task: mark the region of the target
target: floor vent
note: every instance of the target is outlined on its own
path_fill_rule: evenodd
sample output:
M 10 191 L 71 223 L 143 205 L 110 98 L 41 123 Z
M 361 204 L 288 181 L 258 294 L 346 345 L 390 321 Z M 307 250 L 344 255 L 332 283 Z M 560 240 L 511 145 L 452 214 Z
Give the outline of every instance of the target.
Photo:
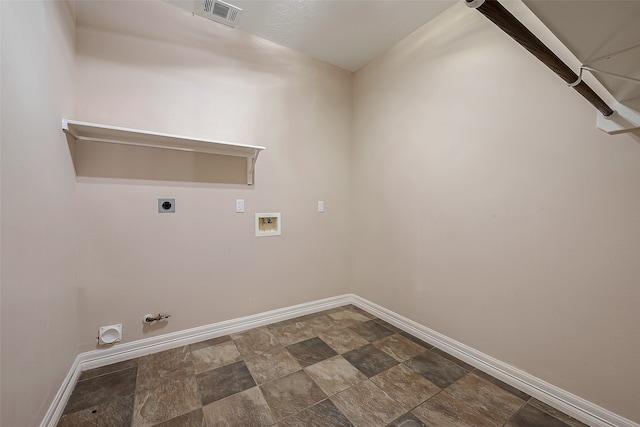
M 197 0 L 195 6 L 194 13 L 214 21 L 220 23 L 233 27 L 235 26 L 243 9 L 219 0 Z

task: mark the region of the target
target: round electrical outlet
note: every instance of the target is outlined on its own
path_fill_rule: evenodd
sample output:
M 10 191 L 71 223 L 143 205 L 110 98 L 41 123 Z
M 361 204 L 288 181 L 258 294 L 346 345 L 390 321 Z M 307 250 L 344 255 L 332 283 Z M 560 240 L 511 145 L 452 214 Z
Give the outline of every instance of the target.
M 175 199 L 173 198 L 159 198 L 158 201 L 158 212 L 161 213 L 175 213 L 176 206 L 175 203 Z

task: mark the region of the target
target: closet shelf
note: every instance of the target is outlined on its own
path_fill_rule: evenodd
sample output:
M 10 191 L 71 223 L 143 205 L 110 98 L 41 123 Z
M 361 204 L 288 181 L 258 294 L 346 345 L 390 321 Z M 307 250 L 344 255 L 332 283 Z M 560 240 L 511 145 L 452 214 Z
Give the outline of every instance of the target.
M 256 160 L 259 154 L 266 147 L 203 139 L 171 134 L 140 130 L 78 121 L 62 119 L 62 128 L 65 133 L 79 142 L 83 141 L 125 145 L 201 153 L 240 157 L 247 158 L 247 184 L 252 186 Z

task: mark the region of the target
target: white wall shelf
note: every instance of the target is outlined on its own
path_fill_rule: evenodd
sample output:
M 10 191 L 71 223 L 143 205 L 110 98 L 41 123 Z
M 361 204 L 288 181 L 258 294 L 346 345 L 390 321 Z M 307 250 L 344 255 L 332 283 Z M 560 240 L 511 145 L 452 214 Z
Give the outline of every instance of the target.
M 253 185 L 255 165 L 259 153 L 266 147 L 210 140 L 170 134 L 119 127 L 62 119 L 62 130 L 78 142 L 93 142 L 128 145 L 133 146 L 212 154 L 247 158 L 247 185 Z

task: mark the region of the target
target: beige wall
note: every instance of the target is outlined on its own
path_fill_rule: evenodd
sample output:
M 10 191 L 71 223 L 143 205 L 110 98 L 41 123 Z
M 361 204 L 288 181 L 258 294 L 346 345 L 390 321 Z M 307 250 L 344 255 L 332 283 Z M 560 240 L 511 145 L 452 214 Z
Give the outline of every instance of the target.
M 66 3 L 1 1 L 0 5 L 2 50 L 1 103 L 2 118 L 1 135 L 2 150 L 1 173 L 2 192 L 1 213 L 1 362 L 1 426 L 34 426 L 40 423 L 78 352 L 76 323 L 77 261 L 75 178 L 67 144 L 61 129 L 61 118 L 73 110 L 72 82 L 75 32 L 72 12 Z
M 126 8 L 126 16 L 135 21 L 172 22 L 171 37 L 144 38 L 110 29 L 78 28 L 76 96 L 77 120 L 267 146 L 257 161 L 255 187 L 244 184 L 164 182 L 111 178 L 77 178 L 80 251 L 79 300 L 81 350 L 95 349 L 98 326 L 123 322 L 125 342 L 346 293 L 349 274 L 348 197 L 352 74 L 270 43 L 184 13 L 166 3 L 115 2 L 108 7 Z M 254 212 L 282 212 L 282 237 L 254 237 Z M 171 312 L 171 319 L 164 328 L 143 328 L 142 317 L 146 313 Z M 206 167 L 223 167 L 224 163 L 189 162 L 180 160 L 186 174 L 200 175 Z M 90 149 L 78 149 L 78 163 L 86 166 L 106 159 Z M 176 214 L 157 214 L 158 197 L 176 198 Z M 246 213 L 235 214 L 235 198 L 244 198 Z M 130 160 L 135 153 L 114 153 L 116 162 Z M 326 214 L 316 213 L 318 199 L 326 202 Z M 143 175 L 155 165 L 142 162 L 137 166 Z
M 459 3 L 355 74 L 353 163 L 354 292 L 446 335 L 630 419 L 640 423 L 639 352 L 640 264 L 635 260 L 640 252 L 640 134 L 609 136 L 595 128 L 595 110 L 540 63 L 480 15 Z
M 173 22 L 154 37 L 141 37 L 134 27 L 77 28 L 76 63 L 73 67 L 75 31 L 70 12 L 62 2 L 0 2 L 2 25 L 2 220 L 1 325 L 2 425 L 38 425 L 77 352 L 95 349 L 98 326 L 123 322 L 126 342 L 351 291 L 637 422 L 639 340 L 637 336 L 640 269 L 634 259 L 639 247 L 638 134 L 608 136 L 596 129 L 594 110 L 543 66 L 471 10 L 459 3 L 354 76 L 270 43 L 182 13 L 163 3 L 104 2 L 111 7 L 125 8 L 132 22 Z M 76 179 L 60 125 L 60 117 L 266 146 L 258 161 L 255 187 L 234 183 L 237 169 L 231 161 L 180 158 L 173 169 L 177 176 L 215 176 L 214 183 L 131 179 L 131 172 L 157 178 L 157 163 L 133 164 L 141 153 L 80 148 L 76 154 L 84 176 Z M 283 236 L 262 238 L 253 237 L 253 212 L 282 211 Z M 142 315 L 162 311 L 174 315 L 164 328 L 142 328 Z M 160 215 L 156 211 L 157 197 L 176 197 L 177 213 Z M 234 214 L 234 199 L 245 198 L 246 214 Z M 171 156 L 155 151 L 152 157 L 164 165 Z M 316 200 L 325 200 L 327 213 L 316 214 Z M 108 156 L 115 168 L 104 168 Z

